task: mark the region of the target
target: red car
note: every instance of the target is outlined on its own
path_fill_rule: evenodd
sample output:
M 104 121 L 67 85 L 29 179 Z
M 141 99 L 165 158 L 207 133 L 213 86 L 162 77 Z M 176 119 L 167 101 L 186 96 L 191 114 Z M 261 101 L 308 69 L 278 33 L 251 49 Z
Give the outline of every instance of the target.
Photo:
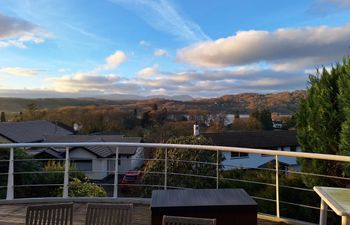
M 123 191 L 127 189 L 128 187 L 132 187 L 133 185 L 131 184 L 136 184 L 137 182 L 138 176 L 139 178 L 140 172 L 138 171 L 128 171 L 123 177 L 122 181 L 121 182 L 121 190 Z

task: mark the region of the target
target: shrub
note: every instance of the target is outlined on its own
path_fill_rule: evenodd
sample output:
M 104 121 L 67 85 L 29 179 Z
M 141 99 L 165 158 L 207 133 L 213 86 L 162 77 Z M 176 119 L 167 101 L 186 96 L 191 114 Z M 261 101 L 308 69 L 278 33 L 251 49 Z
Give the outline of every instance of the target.
M 100 186 L 94 183 L 91 183 L 91 182 L 86 176 L 84 180 L 82 181 L 77 178 L 72 178 L 72 179 L 69 183 L 69 196 L 72 197 L 106 197 L 107 195 L 106 191 Z

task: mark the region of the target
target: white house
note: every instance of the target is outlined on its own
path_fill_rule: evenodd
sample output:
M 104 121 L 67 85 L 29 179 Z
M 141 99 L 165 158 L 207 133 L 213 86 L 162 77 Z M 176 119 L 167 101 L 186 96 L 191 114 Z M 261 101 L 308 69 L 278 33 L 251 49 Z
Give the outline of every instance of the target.
M 238 132 L 216 133 L 206 133 L 200 134 L 206 137 L 212 139 L 215 145 L 221 146 L 236 147 L 249 148 L 264 149 L 286 151 L 302 151 L 297 141 L 296 135 L 296 131 L 279 130 L 281 131 L 248 131 Z M 224 169 L 227 170 L 238 168 L 262 168 L 267 167 L 271 163 L 275 163 L 275 157 L 273 156 L 261 154 L 239 153 L 233 152 L 225 152 L 223 155 L 224 159 L 222 163 Z M 296 158 L 292 157 L 287 157 L 281 156 L 279 159 L 280 167 L 283 169 L 289 169 L 298 170 L 299 168 Z
M 115 161 L 116 147 L 110 146 L 82 146 L 80 147 L 71 147 L 69 155 L 71 160 L 71 164 L 75 166 L 79 170 L 83 172 L 93 180 L 101 180 L 114 173 L 115 165 Z M 44 142 L 56 143 L 71 142 L 134 142 L 138 143 L 142 141 L 142 138 L 138 137 L 126 137 L 123 135 L 68 135 L 60 136 L 57 135 L 53 136 L 46 136 Z M 118 173 L 123 174 L 128 171 L 138 169 L 143 165 L 144 151 L 142 147 L 119 147 L 118 152 L 119 162 Z M 45 149 L 33 149 L 27 151 L 37 158 L 64 158 L 65 156 L 64 149 L 60 148 L 47 148 Z

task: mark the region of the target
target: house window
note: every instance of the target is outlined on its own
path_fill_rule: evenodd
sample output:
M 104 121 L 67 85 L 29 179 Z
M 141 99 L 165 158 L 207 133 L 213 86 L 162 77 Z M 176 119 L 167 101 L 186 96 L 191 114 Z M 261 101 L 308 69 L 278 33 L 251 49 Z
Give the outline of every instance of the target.
M 77 170 L 82 171 L 92 171 L 92 160 L 72 160 L 72 163 Z
M 248 153 L 235 152 L 231 152 L 231 158 L 243 158 L 248 157 Z

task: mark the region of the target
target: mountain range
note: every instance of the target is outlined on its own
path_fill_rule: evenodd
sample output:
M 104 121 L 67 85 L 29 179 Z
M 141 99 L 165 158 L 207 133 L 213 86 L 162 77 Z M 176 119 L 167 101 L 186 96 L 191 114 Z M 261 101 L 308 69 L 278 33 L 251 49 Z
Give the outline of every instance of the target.
M 242 113 L 248 113 L 256 108 L 267 108 L 274 112 L 290 114 L 297 110 L 300 100 L 306 96 L 304 89 L 291 92 L 284 92 L 264 94 L 252 93 L 246 93 L 230 95 L 225 95 L 220 97 L 195 99 L 190 96 L 185 95 L 169 96 L 160 95 L 143 97 L 136 95 L 104 95 L 87 98 L 39 98 L 35 99 L 17 98 L 0 98 L 0 111 L 9 112 L 17 112 L 24 111 L 30 103 L 34 103 L 38 109 L 52 109 L 71 106 L 73 107 L 96 106 L 112 106 L 127 110 L 137 109 L 144 110 L 155 104 L 160 108 L 166 108 L 171 111 L 206 110 L 211 113 L 233 113 L 238 110 Z
M 117 100 L 115 101 L 122 100 L 141 100 L 158 99 L 162 99 L 180 101 L 190 101 L 195 99 L 191 96 L 187 95 L 177 95 L 171 96 L 165 95 L 161 95 L 141 96 L 137 95 L 119 94 L 111 94 L 109 95 L 102 95 L 94 96 L 93 98 L 99 99 L 112 100 Z

